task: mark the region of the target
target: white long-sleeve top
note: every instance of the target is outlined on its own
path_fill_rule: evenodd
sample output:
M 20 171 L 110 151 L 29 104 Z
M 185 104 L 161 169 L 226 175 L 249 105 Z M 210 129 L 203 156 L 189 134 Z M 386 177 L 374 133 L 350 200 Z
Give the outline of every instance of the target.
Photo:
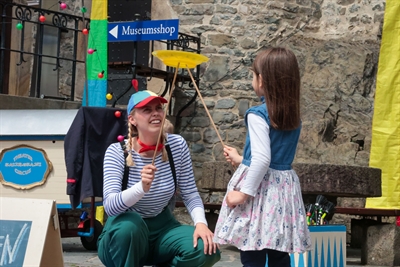
M 122 180 L 125 164 L 125 158 L 120 143 L 112 143 L 106 151 L 104 161 L 103 204 L 106 212 L 110 217 L 124 212 L 130 210 L 138 212 L 143 218 L 154 217 L 162 212 L 175 192 L 174 179 L 170 167 L 169 161 L 162 161 L 162 154 L 156 156 L 154 164 L 157 169 L 155 176 L 150 189 L 146 194 L 143 190 L 140 172 L 144 166 L 152 163 L 152 158 L 143 157 L 135 151 L 131 151 L 136 166 L 129 167 L 129 176 L 127 189 L 121 192 Z M 174 162 L 178 186 L 183 200 L 190 214 L 195 225 L 200 222 L 207 224 L 205 217 L 204 206 L 198 191 L 194 178 L 190 153 L 185 140 L 179 135 L 169 134 L 168 139 Z
M 250 141 L 251 151 L 251 161 L 248 172 L 246 177 L 246 181 L 244 182 L 240 191 L 251 196 L 255 196 L 258 188 L 263 178 L 267 172 L 271 161 L 271 152 L 269 132 L 269 127 L 266 121 L 261 117 L 253 113 L 249 113 L 247 117 L 248 123 L 248 128 Z

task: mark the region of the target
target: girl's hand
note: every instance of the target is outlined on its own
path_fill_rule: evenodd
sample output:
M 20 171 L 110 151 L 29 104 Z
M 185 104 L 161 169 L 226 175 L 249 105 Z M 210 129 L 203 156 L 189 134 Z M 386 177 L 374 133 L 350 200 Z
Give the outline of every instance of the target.
M 147 193 L 150 189 L 152 183 L 154 179 L 156 168 L 154 165 L 148 164 L 149 165 L 145 165 L 141 171 L 141 178 L 143 190 Z
M 242 162 L 243 158 L 244 157 L 240 156 L 238 152 L 235 148 L 231 147 L 225 145 L 224 148 L 224 156 L 229 163 L 230 161 L 233 166 L 237 166 Z
M 197 247 L 197 242 L 198 238 L 202 238 L 204 245 L 204 254 L 207 254 L 212 255 L 212 254 L 217 252 L 217 248 L 218 246 L 217 244 L 213 242 L 213 234 L 209 228 L 203 223 L 197 223 L 195 227 L 195 229 L 193 237 L 194 243 L 194 247 Z
M 226 198 L 226 202 L 228 206 L 228 207 L 233 208 L 238 205 L 244 204 L 248 197 L 248 195 L 239 191 L 231 191 L 227 194 Z

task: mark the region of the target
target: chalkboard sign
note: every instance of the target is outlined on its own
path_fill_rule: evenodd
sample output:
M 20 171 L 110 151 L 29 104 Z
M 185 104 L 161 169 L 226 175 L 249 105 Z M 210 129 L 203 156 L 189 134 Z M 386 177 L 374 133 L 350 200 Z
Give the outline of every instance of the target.
M 0 197 L 1 208 L 0 209 L 0 267 L 57 267 L 64 266 L 62 247 L 56 202 L 53 200 L 45 199 L 12 198 L 4 197 Z
M 25 256 L 31 228 L 32 222 L 33 221 L 0 220 L 0 266 L 15 267 L 19 267 L 23 266 Z

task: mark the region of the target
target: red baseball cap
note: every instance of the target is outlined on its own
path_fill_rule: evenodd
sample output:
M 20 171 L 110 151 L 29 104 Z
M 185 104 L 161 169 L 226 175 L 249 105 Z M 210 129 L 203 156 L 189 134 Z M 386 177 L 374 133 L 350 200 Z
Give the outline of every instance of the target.
M 167 103 L 168 101 L 164 98 L 160 96 L 159 96 L 153 92 L 148 90 L 142 90 L 144 91 L 139 91 L 133 94 L 132 95 L 128 103 L 127 109 L 127 113 L 130 114 L 133 108 L 138 108 L 146 106 L 148 103 L 155 99 L 159 99 L 161 103 Z

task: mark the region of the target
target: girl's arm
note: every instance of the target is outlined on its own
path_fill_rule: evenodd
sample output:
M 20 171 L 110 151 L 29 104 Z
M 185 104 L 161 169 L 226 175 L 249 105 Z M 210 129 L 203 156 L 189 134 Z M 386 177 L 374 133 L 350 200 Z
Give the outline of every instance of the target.
M 240 156 L 238 152 L 235 148 L 225 145 L 224 148 L 224 155 L 227 161 L 230 162 L 234 166 L 239 166 L 243 159 L 243 156 Z
M 261 117 L 255 114 L 251 113 L 248 116 L 248 128 L 250 140 L 251 150 L 251 154 L 252 156 L 250 166 L 246 178 L 246 180 L 240 190 L 241 192 L 251 196 L 255 196 L 257 189 L 268 170 L 271 158 L 271 153 L 269 131 L 269 127 L 266 121 Z

